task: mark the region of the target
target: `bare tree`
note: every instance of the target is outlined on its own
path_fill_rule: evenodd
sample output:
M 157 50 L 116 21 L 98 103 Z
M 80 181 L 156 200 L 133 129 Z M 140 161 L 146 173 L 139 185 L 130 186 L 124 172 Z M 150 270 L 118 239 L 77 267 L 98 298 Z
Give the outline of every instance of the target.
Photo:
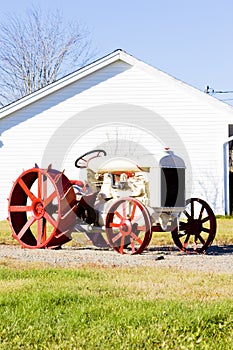
M 45 13 L 41 9 L 33 7 L 27 14 L 27 16 L 22 18 L 12 14 L 8 16 L 6 21 L 0 25 L 0 105 L 3 106 L 31 93 L 51 83 L 63 76 L 86 64 L 94 54 L 91 51 L 90 34 L 86 28 L 78 23 L 66 23 L 58 10 L 52 13 Z

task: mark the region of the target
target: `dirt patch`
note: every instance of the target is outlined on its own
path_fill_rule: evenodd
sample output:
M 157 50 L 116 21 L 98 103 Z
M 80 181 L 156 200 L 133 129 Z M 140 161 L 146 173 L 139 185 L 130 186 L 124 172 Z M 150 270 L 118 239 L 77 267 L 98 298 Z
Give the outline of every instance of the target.
M 152 247 L 140 255 L 121 255 L 110 249 L 98 249 L 93 247 L 77 248 L 65 247 L 59 250 L 37 249 L 23 249 L 17 245 L 0 245 L 0 263 L 8 260 L 12 260 L 27 263 L 35 263 L 53 266 L 70 267 L 77 267 L 85 265 L 96 265 L 122 267 L 146 266 L 151 267 L 178 268 L 176 269 L 204 271 L 206 272 L 233 273 L 233 245 L 223 246 L 212 246 L 206 254 L 189 254 L 183 253 L 172 247 Z

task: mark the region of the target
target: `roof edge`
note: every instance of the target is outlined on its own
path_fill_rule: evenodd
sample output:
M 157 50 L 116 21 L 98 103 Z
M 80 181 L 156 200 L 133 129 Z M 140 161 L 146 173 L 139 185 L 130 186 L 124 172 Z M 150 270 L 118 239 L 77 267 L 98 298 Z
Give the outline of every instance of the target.
M 50 94 L 78 80 L 83 78 L 88 75 L 117 61 L 120 60 L 124 61 L 130 65 L 135 64 L 133 57 L 129 55 L 124 51 L 120 49 L 117 49 L 112 52 L 77 70 L 73 72 L 68 74 L 52 83 L 51 83 L 44 87 L 9 104 L 5 106 L 0 109 L 0 119 L 1 119 L 14 112 L 33 103 L 49 94 Z
M 197 88 L 192 86 L 185 82 L 163 71 L 148 64 L 141 60 L 136 58 L 125 51 L 121 49 L 116 49 L 110 53 L 65 76 L 50 84 L 30 94 L 25 96 L 18 100 L 0 109 L 0 119 L 1 119 L 21 109 L 62 88 L 87 76 L 92 73 L 109 65 L 119 60 L 120 60 L 132 66 L 136 66 L 141 69 L 149 75 L 158 76 L 158 75 L 169 80 L 169 81 L 177 84 L 182 88 L 188 87 L 195 95 L 197 95 L 206 101 L 210 101 L 215 104 L 216 108 L 224 108 L 228 113 L 232 114 L 233 110 L 233 106 L 230 105 L 212 96 L 206 94 L 202 91 Z

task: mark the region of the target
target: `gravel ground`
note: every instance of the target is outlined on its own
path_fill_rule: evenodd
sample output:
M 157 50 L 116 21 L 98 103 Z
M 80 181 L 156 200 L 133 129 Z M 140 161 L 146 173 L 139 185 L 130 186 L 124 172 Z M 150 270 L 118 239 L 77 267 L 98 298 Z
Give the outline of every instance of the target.
M 6 259 L 29 263 L 32 262 L 45 263 L 55 267 L 78 267 L 86 265 L 92 266 L 99 265 L 103 266 L 128 267 L 140 266 L 157 267 L 174 268 L 186 270 L 201 271 L 212 273 L 233 273 L 233 245 L 225 246 L 212 246 L 206 254 L 187 254 L 179 251 L 172 247 L 153 247 L 146 251 L 141 255 L 121 255 L 110 249 L 103 250 L 92 247 L 78 248 L 64 247 L 59 250 L 22 249 L 19 245 L 0 245 L 0 264 Z

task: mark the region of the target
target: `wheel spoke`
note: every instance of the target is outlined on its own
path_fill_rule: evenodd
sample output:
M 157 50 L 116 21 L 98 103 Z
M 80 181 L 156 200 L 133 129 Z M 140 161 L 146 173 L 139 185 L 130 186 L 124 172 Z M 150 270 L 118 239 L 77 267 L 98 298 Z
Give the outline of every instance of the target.
M 42 221 L 42 243 L 46 243 L 45 242 L 47 238 L 47 229 L 46 224 L 46 220 L 43 216 Z
M 184 210 L 183 212 L 184 214 L 187 218 L 191 218 L 190 214 L 186 211 L 188 210 Z
M 114 243 L 119 239 L 122 237 L 122 233 L 120 231 L 117 235 L 112 238 L 112 240 Z
M 201 220 L 203 213 L 205 208 L 203 204 L 202 205 L 199 215 L 198 220 Z
M 146 226 L 137 226 L 137 230 L 146 232 Z
M 204 245 L 206 242 L 203 237 L 199 234 L 198 237 L 201 243 Z
M 202 231 L 207 232 L 205 233 L 210 233 L 211 229 L 210 231 L 210 228 L 208 228 L 202 227 Z
M 32 215 L 28 221 L 27 221 L 18 234 L 19 235 L 17 235 L 20 240 L 22 237 L 30 226 L 36 221 L 36 218 L 33 216 Z
M 122 254 L 123 254 L 124 246 L 124 237 L 122 234 L 121 240 L 119 252 Z
M 114 213 L 117 217 L 118 215 L 118 219 L 119 217 L 122 221 L 123 218 L 121 214 L 117 211 L 116 211 Z
M 186 246 L 190 238 L 190 234 L 187 234 L 186 238 L 185 239 L 184 244 L 186 244 Z
M 44 217 L 47 221 L 48 220 L 49 223 L 55 228 L 57 228 L 57 222 L 46 212 L 44 213 Z
M 143 242 L 133 231 L 132 233 L 131 231 L 130 236 L 135 240 L 141 245 Z
M 41 201 L 42 197 L 42 175 L 40 171 L 38 171 L 38 197 Z
M 38 220 L 37 228 L 38 230 L 37 244 L 40 245 L 40 244 L 45 242 L 46 240 L 46 221 L 42 216 L 42 218 Z
M 47 177 L 45 176 L 43 176 L 44 180 L 43 178 L 43 200 L 46 200 L 47 198 Z
M 52 201 L 56 196 L 56 194 L 57 196 L 56 191 L 52 192 L 49 196 L 50 197 L 47 197 L 44 201 L 44 207 L 46 207 L 51 201 L 52 203 Z
M 130 219 L 133 220 L 134 219 L 137 206 L 136 203 L 134 203 L 131 215 Z
M 204 223 L 210 220 L 210 217 L 208 216 L 201 220 L 202 223 Z
M 122 225 L 119 223 L 115 223 L 111 222 L 109 226 L 110 227 L 114 227 L 118 228 Z
M 32 211 L 32 206 L 16 205 L 12 205 L 14 206 L 9 206 L 9 211 L 12 212 L 23 212 Z
M 136 251 L 134 241 L 132 237 L 130 237 L 130 244 L 132 248 L 132 253 L 134 254 Z
M 19 179 L 18 183 L 19 183 L 22 188 L 27 195 L 32 201 L 36 199 L 36 197 L 30 190 L 22 179 Z
M 37 240 L 37 244 L 39 245 L 41 244 L 42 232 L 42 219 L 39 219 L 37 222 L 37 233 L 38 231 Z

